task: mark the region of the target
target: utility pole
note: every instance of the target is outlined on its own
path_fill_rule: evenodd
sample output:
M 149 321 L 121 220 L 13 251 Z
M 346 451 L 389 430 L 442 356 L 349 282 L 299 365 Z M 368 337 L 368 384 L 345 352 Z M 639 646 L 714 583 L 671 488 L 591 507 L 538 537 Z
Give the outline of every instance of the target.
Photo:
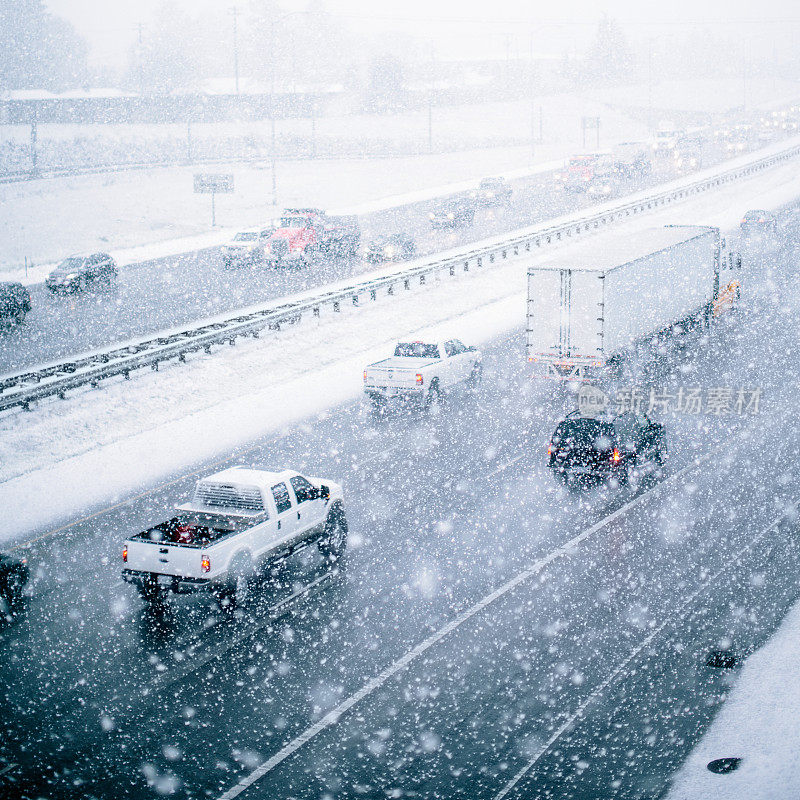
M 530 144 L 530 153 L 532 160 L 535 154 L 535 113 L 534 90 L 534 36 L 531 29 L 529 40 L 529 78 L 530 112 L 530 123 L 531 127 L 530 134 L 531 139 Z
M 139 91 L 140 97 L 144 92 L 143 54 L 143 23 L 139 22 L 137 26 L 138 30 L 138 67 Z
M 747 108 L 747 40 L 745 39 L 742 43 L 742 93 L 743 111 L 746 112 Z
M 269 105 L 270 111 L 271 139 L 271 166 L 272 188 L 272 206 L 277 207 L 276 153 L 276 133 L 275 110 L 276 74 L 275 45 L 276 47 L 276 20 L 272 19 L 270 27 L 270 52 L 271 78 L 270 101 Z
M 653 42 L 652 38 L 648 38 L 648 129 L 652 134 L 653 128 L 653 115 L 652 92 L 652 73 L 653 51 Z
M 233 18 L 233 51 L 234 65 L 235 87 L 235 93 L 239 96 L 239 64 L 238 41 L 238 8 L 234 5 L 231 10 Z

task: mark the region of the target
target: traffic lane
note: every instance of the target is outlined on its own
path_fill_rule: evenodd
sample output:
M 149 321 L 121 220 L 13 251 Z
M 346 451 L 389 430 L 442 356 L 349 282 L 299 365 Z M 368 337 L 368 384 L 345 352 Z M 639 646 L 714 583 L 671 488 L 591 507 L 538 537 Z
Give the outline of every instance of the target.
M 706 586 L 681 615 L 677 616 L 627 664 L 623 673 L 609 685 L 608 692 L 590 703 L 553 749 L 548 749 L 508 795 L 513 798 L 530 797 L 532 792 L 545 796 L 582 798 L 607 796 L 610 791 L 618 798 L 660 797 L 667 788 L 673 774 L 698 741 L 732 686 L 736 672 L 720 667 L 715 652 L 736 659 L 736 665 L 766 642 L 798 599 L 796 575 L 800 562 L 797 522 L 781 525 Z M 598 759 L 598 731 L 616 731 L 614 738 L 602 742 L 602 755 Z
M 222 704 L 226 709 L 231 707 L 238 710 L 233 714 L 234 721 L 231 725 L 235 730 L 220 731 L 214 736 L 219 739 L 222 747 L 218 758 L 222 760 L 213 763 L 225 763 L 225 757 L 231 757 L 225 743 L 236 739 L 235 726 L 240 723 L 249 729 L 253 713 L 253 709 L 247 710 L 246 703 L 252 696 L 252 688 L 250 678 L 247 679 L 248 690 L 232 689 L 233 696 L 229 696 L 228 691 L 224 688 L 226 684 L 232 686 L 242 686 L 241 673 L 244 668 L 240 659 L 231 668 L 231 673 L 227 680 L 221 679 L 218 673 L 219 667 L 215 668 L 214 679 L 216 702 Z M 298 720 L 308 713 L 308 706 L 310 699 L 315 697 L 315 691 L 319 687 L 312 686 L 299 694 L 296 703 L 292 705 L 288 699 L 293 696 L 291 687 L 287 688 L 275 689 L 276 694 L 283 699 L 282 711 L 289 707 L 291 713 L 279 714 L 276 718 L 283 728 L 287 728 L 280 720 Z M 372 664 L 370 658 L 364 659 L 363 652 L 361 657 L 357 661 L 354 669 L 353 663 L 339 665 L 338 672 L 332 668 L 336 661 L 332 661 L 331 681 L 338 679 L 339 683 L 330 685 L 341 686 L 340 691 L 345 691 L 348 683 L 341 678 L 343 672 L 355 679 L 357 684 L 359 679 L 364 680 L 369 676 L 369 668 Z M 394 650 L 395 640 L 399 636 L 403 636 L 404 624 L 408 624 L 409 609 L 413 607 L 413 598 L 405 596 L 403 605 L 391 620 L 394 624 L 389 627 L 393 638 L 391 648 L 381 647 L 380 657 L 388 655 L 387 650 Z M 282 660 L 281 664 L 305 664 L 309 662 L 309 655 L 313 660 L 321 657 L 320 662 L 326 664 L 330 656 L 319 652 L 317 640 L 318 627 L 314 627 L 310 634 L 310 650 L 308 654 Z M 368 605 L 354 604 L 363 612 L 345 611 L 344 617 L 351 620 L 355 627 L 352 632 L 352 639 L 348 637 L 344 640 L 350 644 L 355 640 L 361 641 L 361 628 L 365 623 L 370 611 L 374 612 L 378 609 L 370 609 Z M 498 563 L 502 564 L 503 556 L 497 557 L 498 550 L 502 554 L 503 545 L 509 546 L 507 531 L 500 530 L 501 537 L 504 541 L 493 546 L 494 558 L 490 561 L 484 561 L 482 565 L 484 569 L 490 569 L 494 575 L 498 569 Z M 181 701 L 187 705 L 180 706 L 182 714 L 188 706 L 196 709 L 197 703 L 193 707 L 191 703 L 197 698 L 196 681 L 185 683 L 181 696 Z M 545 518 L 545 514 L 541 513 L 537 508 L 530 512 L 526 507 L 523 511 L 523 521 L 512 517 L 508 523 L 517 530 L 524 523 L 524 519 L 533 518 Z M 137 745 L 125 739 L 127 754 L 137 753 L 138 757 L 144 759 L 153 757 L 152 753 L 147 753 L 146 745 L 142 753 L 142 744 Z M 144 743 L 150 743 L 158 738 L 160 727 L 163 735 L 162 720 L 154 720 L 152 732 L 143 739 Z M 181 748 L 183 752 L 205 752 L 203 744 L 192 746 L 181 736 Z M 375 645 L 378 638 L 384 639 L 386 635 L 385 615 L 382 610 L 379 616 L 384 630 L 375 631 L 376 639 L 364 643 Z M 194 780 L 205 769 L 201 758 L 197 757 L 192 759 L 201 763 L 194 763 L 192 767 L 192 775 Z M 336 619 L 333 625 L 334 629 L 342 629 L 342 636 L 347 636 L 348 625 Z M 422 630 L 429 630 L 432 625 L 437 624 L 442 620 L 434 619 L 423 620 Z M 500 515 L 503 504 L 508 502 L 507 491 L 503 496 L 500 508 L 493 509 L 495 518 Z M 456 579 L 444 571 L 442 585 L 449 586 L 451 578 L 454 584 Z M 475 536 L 471 523 L 463 538 L 468 541 Z M 313 676 L 318 678 L 321 685 L 325 685 L 326 679 L 318 674 L 323 671 L 315 669 Z M 248 662 L 246 673 L 248 677 L 252 675 L 253 664 Z M 297 628 L 292 623 L 291 636 L 300 635 Z M 142 725 L 137 722 L 137 735 L 141 737 Z M 174 726 L 180 726 L 179 719 L 175 718 L 174 725 L 167 730 L 174 730 Z M 517 544 L 512 543 L 514 551 L 525 549 Z M 537 495 L 535 491 L 528 491 L 524 494 L 529 497 Z M 275 735 L 275 731 L 268 728 L 265 736 Z M 115 754 L 112 760 L 116 762 L 123 755 Z M 205 717 L 197 717 L 207 726 L 208 722 Z M 429 584 L 422 584 L 429 591 L 434 588 Z M 305 631 L 305 619 L 303 619 L 303 634 L 310 633 Z M 259 728 L 258 717 L 252 724 Z M 336 640 L 335 645 L 341 647 L 341 640 Z M 149 731 L 152 725 L 148 723 L 144 728 Z M 179 697 L 176 693 L 170 695 L 170 699 Z M 458 569 L 463 570 L 463 563 L 459 562 Z M 245 704 L 244 708 L 237 708 L 243 701 Z M 254 648 L 261 649 L 261 644 L 257 643 Z M 458 539 L 458 530 L 452 534 Z M 134 769 L 136 764 L 131 764 L 129 769 Z M 158 709 L 163 713 L 163 708 L 159 704 Z M 111 767 L 105 767 L 103 771 L 109 771 Z M 263 647 L 268 647 L 268 638 Z M 371 648 L 367 647 L 365 652 L 369 653 Z M 212 711 L 212 715 L 216 720 L 216 715 Z M 443 620 L 446 615 L 439 615 Z M 363 570 L 359 570 L 359 574 L 363 574 Z M 378 662 L 375 672 L 380 665 Z M 296 680 L 293 673 L 292 680 Z M 271 679 L 272 684 L 276 679 Z M 170 686 L 170 692 L 174 691 Z M 205 706 L 205 700 L 201 703 Z M 241 676 L 236 680 L 237 675 Z M 293 725 L 287 729 L 292 729 Z M 321 599 L 325 600 L 327 596 Z
M 517 385 L 503 375 L 502 369 L 498 369 L 498 380 L 496 384 L 498 391 L 505 396 L 490 399 L 488 407 L 492 409 L 500 409 L 502 415 L 498 417 L 490 413 L 486 414 L 476 414 L 475 409 L 465 406 L 466 419 L 462 420 L 465 429 L 474 428 L 474 417 L 481 417 L 485 419 L 505 419 L 508 414 L 510 421 L 514 419 L 513 414 L 508 413 L 514 409 L 514 403 L 510 402 L 509 398 L 518 398 L 522 410 L 519 419 L 512 426 L 513 433 L 518 436 L 525 430 L 525 426 L 531 419 L 533 415 L 532 409 L 538 404 L 537 398 L 530 395 L 530 385 L 526 379 L 521 379 L 517 367 L 518 363 L 522 363 L 522 353 L 512 352 L 506 354 L 506 358 L 510 358 L 507 368 L 511 375 L 511 379 L 517 379 Z M 442 439 L 447 444 L 452 439 L 445 430 L 445 435 L 436 434 L 432 436 L 423 432 L 421 436 L 414 432 L 411 438 L 417 437 L 417 444 L 422 446 L 422 459 L 419 452 L 414 451 L 419 448 L 410 447 L 411 453 L 408 463 L 410 469 L 419 469 L 421 460 L 424 464 L 424 452 L 427 448 L 433 456 L 445 461 L 451 461 L 460 466 L 460 461 L 464 456 L 456 450 L 451 456 L 443 459 L 443 451 L 435 449 L 441 446 Z M 137 530 L 145 527 L 160 518 L 162 513 L 159 508 L 169 505 L 169 498 L 165 497 L 163 505 L 157 504 L 150 509 L 149 513 L 155 515 L 155 519 L 141 519 L 134 526 L 122 524 L 116 530 L 112 528 L 107 537 L 102 533 L 100 534 L 106 544 L 111 543 L 112 551 L 101 555 L 100 559 L 105 558 L 107 563 L 111 564 L 110 570 L 113 575 L 115 561 L 118 556 L 118 541 L 120 537 L 119 530 Z M 497 451 L 497 442 L 509 438 L 509 433 L 498 430 L 495 435 L 488 435 L 488 441 L 478 443 L 468 442 L 468 450 L 475 453 L 482 452 L 485 460 L 490 463 L 499 461 L 502 468 L 507 463 L 505 454 Z M 493 541 L 487 537 L 487 543 L 485 549 L 476 554 L 478 558 L 485 556 L 485 561 L 491 569 L 502 569 L 507 558 L 507 543 L 505 533 L 501 531 L 501 536 Z M 86 603 L 90 608 L 95 606 L 100 609 L 99 619 L 107 624 L 110 618 L 108 613 L 110 604 L 110 597 L 103 597 L 104 602 L 94 603 L 90 600 Z M 460 577 L 459 573 L 463 570 L 463 551 L 457 551 L 462 558 L 457 564 L 457 569 L 451 569 L 451 574 L 446 573 L 440 574 L 445 581 L 450 580 L 456 585 Z M 443 491 L 450 496 L 458 496 L 459 483 L 463 484 L 460 491 L 464 491 L 464 487 L 468 487 L 469 483 L 456 481 L 455 485 L 446 478 Z M 542 448 L 553 419 L 558 415 L 554 411 L 546 422 L 548 430 L 537 433 L 534 437 L 536 445 Z M 530 440 L 526 441 L 524 436 L 513 445 L 509 452 L 530 451 Z M 302 458 L 311 457 L 321 449 L 312 439 L 303 454 Z M 424 580 L 417 583 L 421 587 L 426 586 L 431 577 L 437 578 L 437 573 L 423 570 L 419 573 Z M 395 430 L 407 425 L 408 420 L 385 420 L 385 427 L 395 426 Z M 352 427 L 342 436 L 349 441 L 358 441 L 360 433 Z M 397 558 L 389 559 L 392 565 L 399 559 L 403 559 L 403 563 L 413 556 L 413 549 L 408 553 L 400 553 Z M 582 500 L 577 506 L 594 504 L 601 506 L 598 495 L 588 499 Z M 338 454 L 342 452 L 341 443 L 331 443 L 330 452 Z M 437 528 L 433 533 L 438 534 L 447 533 L 448 522 L 445 516 L 443 528 Z M 81 675 L 85 676 L 84 666 L 79 664 L 79 668 L 74 671 L 79 680 Z M 388 433 L 381 428 L 377 428 L 374 439 L 377 443 L 383 433 Z M 332 420 L 329 418 L 323 422 L 322 426 L 329 430 L 337 425 L 331 425 Z M 432 480 L 430 485 L 436 491 L 441 493 L 442 489 L 436 480 Z M 553 483 L 548 483 L 546 491 L 550 492 L 552 501 L 552 493 L 558 489 Z M 63 637 L 65 641 L 69 641 L 69 636 L 75 634 L 67 626 Z M 388 453 L 393 445 L 387 442 L 388 448 L 375 450 L 379 453 Z M 81 556 L 84 560 L 78 562 L 81 566 L 86 564 L 86 554 L 84 547 Z M 418 503 L 416 497 L 412 496 L 412 510 L 416 510 Z M 731 353 L 735 352 L 735 347 L 725 346 L 723 350 Z M 385 508 L 380 507 L 378 516 L 385 516 Z M 102 581 L 95 581 L 89 585 L 102 586 Z M 85 651 L 89 654 L 95 654 L 90 645 Z M 494 573 L 490 571 L 485 571 L 484 576 L 492 577 Z M 487 464 L 485 463 L 478 467 L 485 472 Z M 93 628 L 91 621 L 87 626 L 90 632 Z M 386 465 L 395 469 L 390 460 Z M 139 674 L 140 670 L 132 669 L 132 673 Z M 365 462 L 375 453 L 364 457 Z M 408 508 L 402 512 L 409 517 Z M 69 615 L 63 615 L 61 619 L 69 619 Z M 469 542 L 471 537 L 465 537 L 464 542 Z M 196 630 L 202 630 L 202 625 L 197 625 Z M 542 515 L 549 513 L 547 508 L 542 512 Z M 58 563 L 63 563 L 65 559 L 58 559 Z M 391 532 L 386 537 L 391 541 Z M 137 668 L 141 665 L 133 664 L 132 667 Z M 493 351 L 489 351 L 488 356 L 491 357 Z M 380 559 L 376 565 L 380 568 Z M 449 419 L 449 417 L 445 417 L 438 420 Z M 393 432 L 389 438 L 395 437 Z M 117 645 L 115 641 L 113 646 L 115 649 Z M 323 450 L 329 444 L 326 442 Z M 374 482 L 374 476 L 369 479 Z M 474 531 L 472 537 L 473 541 L 475 537 Z M 199 618 L 194 618 L 196 624 Z M 88 624 L 81 621 L 81 625 Z M 80 574 L 80 565 L 77 572 Z M 395 486 L 400 481 L 395 481 Z M 269 455 L 265 460 L 269 461 Z M 491 534 L 491 528 L 487 533 Z M 432 540 L 436 542 L 436 536 Z M 381 555 L 385 555 L 384 549 Z M 395 447 L 398 442 L 394 442 Z M 481 532 L 482 537 L 485 532 Z M 88 563 L 92 563 L 90 558 Z M 495 432 L 489 431 L 490 434 Z
M 748 546 L 769 520 L 784 512 L 800 491 L 800 473 L 775 469 L 775 463 L 797 451 L 798 440 L 787 441 L 781 425 L 774 422 L 752 434 L 766 444 L 758 458 L 734 458 L 729 471 L 711 472 L 700 467 L 686 473 L 685 479 L 643 496 L 643 502 L 543 569 L 537 577 L 521 585 L 411 665 L 403 675 L 381 687 L 263 777 L 241 797 L 317 797 L 327 792 L 344 797 L 397 790 L 423 797 L 453 796 L 494 797 L 511 775 L 550 740 L 604 684 L 611 674 L 616 680 L 628 673 L 629 659 L 658 630 L 685 616 L 687 596 L 700 603 L 699 592 L 736 550 Z M 602 747 L 624 748 L 627 732 L 588 726 L 594 773 L 607 777 L 606 792 L 615 776 L 604 768 Z M 649 703 L 657 697 L 663 721 L 670 722 L 669 708 L 686 700 L 671 686 L 645 681 Z M 676 493 L 705 512 L 699 517 L 686 508 L 687 529 L 677 531 L 670 525 Z M 798 555 L 789 561 L 777 557 L 770 564 L 784 583 L 793 581 Z M 759 600 L 768 600 L 777 619 L 795 598 L 785 593 L 777 604 L 762 593 Z M 631 718 L 636 718 L 640 696 L 631 692 L 626 708 Z M 672 748 L 676 759 L 687 753 L 693 741 L 688 739 Z M 767 565 L 757 550 L 752 561 L 761 577 Z M 554 797 L 586 797 L 595 795 L 559 791 L 553 782 Z M 533 780 L 519 796 L 529 796 L 540 787 Z M 660 741 L 668 741 L 671 730 L 656 730 Z M 562 756 L 555 741 L 555 760 Z M 764 483 L 754 486 L 754 474 Z M 759 615 L 760 606 L 747 609 Z
M 418 441 L 399 464 L 391 461 L 379 465 L 389 473 L 382 479 L 375 463 L 365 475 L 366 486 L 378 499 L 394 491 L 408 492 L 407 501 L 393 515 L 383 501 L 360 515 L 355 508 L 354 530 L 369 530 L 382 523 L 372 538 L 369 563 L 362 567 L 355 563 L 349 568 L 361 577 L 365 576 L 364 593 L 350 612 L 355 621 L 362 618 L 364 607 L 390 629 L 398 650 L 412 642 L 420 629 L 434 625 L 448 612 L 447 601 L 458 602 L 460 584 L 476 583 L 476 591 L 491 584 L 498 569 L 508 569 L 515 559 L 525 556 L 525 548 L 510 547 L 505 529 L 497 529 L 494 517 L 485 523 L 477 523 L 460 538 L 446 537 L 450 521 L 442 502 L 448 503 L 468 486 L 470 475 L 465 466 L 470 454 L 475 454 L 477 478 L 485 477 L 487 463 L 499 458 L 498 443 L 521 431 L 482 426 L 484 440 L 466 442 L 466 451 L 442 452 L 441 442 L 450 443 L 448 417 L 437 417 L 444 430 L 413 432 Z M 115 521 L 94 531 L 95 540 L 107 547 L 94 558 L 83 537 L 75 537 L 76 552 L 72 559 L 81 582 L 78 620 L 71 586 L 65 586 L 61 598 L 43 597 L 49 612 L 31 628 L 47 631 L 45 647 L 22 662 L 32 669 L 13 671 L 12 688 L 26 696 L 43 684 L 43 694 L 26 704 L 52 709 L 51 699 L 59 700 L 59 713 L 47 724 L 57 726 L 50 741 L 58 742 L 64 729 L 74 728 L 75 716 L 89 696 L 95 703 L 113 694 L 136 696 L 141 688 L 141 677 L 170 664 L 170 658 L 155 656 L 144 638 L 138 604 L 129 587 L 108 589 L 116 577 L 120 530 L 138 530 L 157 519 L 141 519 L 133 526 Z M 450 597 L 437 598 L 440 608 L 432 608 L 428 598 L 421 608 L 424 618 L 413 619 L 408 607 L 414 596 L 431 592 L 431 576 L 453 587 Z M 206 621 L 217 616 L 204 608 L 177 620 L 177 638 L 185 635 L 187 626 L 203 633 Z M 342 443 L 324 440 L 307 446 L 307 453 L 337 452 Z M 474 429 L 475 409 L 465 406 L 464 430 Z M 463 487 L 443 487 L 451 477 L 454 464 Z M 512 391 L 505 396 L 520 397 L 526 419 L 529 394 Z M 144 515 L 162 516 L 157 503 L 146 502 Z M 275 446 L 270 442 L 264 457 L 265 464 L 275 457 Z M 420 493 L 412 491 L 421 471 L 426 478 Z M 347 426 L 344 438 L 357 440 L 356 426 Z M 388 592 L 391 603 L 384 609 L 375 599 Z M 175 637 L 166 637 L 162 650 L 175 649 Z M 19 693 L 9 705 L 21 707 L 27 703 Z M 95 574 L 81 575 L 87 564 L 97 564 Z M 386 420 L 385 427 L 405 426 L 404 420 Z M 335 419 L 320 424 L 323 429 L 336 431 Z M 385 647 L 377 655 L 376 668 L 389 653 Z M 490 398 L 488 407 L 503 407 L 502 399 Z M 387 449 L 397 444 L 394 434 L 388 433 Z M 70 555 L 57 558 L 58 565 L 70 564 Z M 306 690 L 302 690 L 300 708 L 306 707 Z M 73 704 L 72 712 L 61 708 L 64 701 Z M 508 392 L 510 384 L 501 382 L 498 390 Z M 504 413 L 495 420 L 500 423 L 513 415 Z M 360 497 L 362 492 L 349 490 L 348 497 Z M 419 551 L 426 555 L 425 563 L 419 564 Z M 221 636 L 229 631 L 222 625 L 217 633 Z M 473 570 L 466 568 L 474 561 L 479 566 Z M 557 489 L 548 482 L 546 493 Z M 512 364 L 522 355 L 514 351 Z M 382 422 L 377 435 L 386 433 Z M 441 478 L 435 467 L 445 469 Z
M 707 492 L 700 489 L 695 483 L 688 487 L 687 497 L 671 497 L 662 510 L 666 519 L 671 520 L 681 513 L 686 514 L 690 521 L 702 529 L 702 524 L 716 525 L 725 520 L 725 515 L 721 513 L 717 507 L 711 507 L 707 505 Z M 729 362 L 722 362 L 716 365 L 721 372 L 728 370 L 743 354 L 734 352 L 736 348 L 730 340 L 719 345 L 723 352 L 729 352 L 733 354 Z M 664 523 L 662 534 L 669 537 L 684 536 L 686 526 L 679 517 L 676 523 Z M 780 459 L 780 452 L 771 447 L 770 442 L 764 442 L 762 447 L 762 439 L 757 439 L 759 445 L 765 457 Z M 517 525 L 524 525 L 524 519 L 548 518 L 538 509 L 533 509 L 529 514 L 525 508 L 522 523 L 512 519 L 511 524 L 512 529 Z M 702 532 L 702 541 L 692 550 L 693 556 L 689 563 L 689 569 L 694 569 L 694 554 L 709 542 L 713 542 L 713 538 Z M 513 499 L 509 500 L 509 490 L 507 485 L 504 490 L 504 504 L 496 510 L 496 514 L 500 519 L 510 503 L 513 507 Z M 733 505 L 733 501 L 726 498 L 720 493 L 717 497 L 719 503 L 728 513 Z M 673 575 L 675 571 L 671 554 L 662 567 L 667 575 Z M 753 502 L 752 507 L 755 511 L 755 519 L 764 512 L 770 510 L 757 502 Z M 686 428 L 683 433 L 697 434 L 696 421 L 686 422 Z M 624 554 L 626 546 L 625 542 L 612 541 L 611 546 Z M 705 422 L 703 426 L 706 441 L 713 438 L 709 423 Z M 505 541 L 500 546 L 512 549 L 516 547 L 512 541 L 509 545 L 507 534 L 503 531 Z M 719 440 L 724 440 L 726 432 L 726 426 L 721 424 L 719 432 Z M 202 768 L 201 764 L 196 762 L 192 766 L 192 775 Z M 747 452 L 753 443 L 742 440 L 742 445 Z M 696 451 L 696 447 L 687 447 L 688 452 L 693 455 Z M 744 495 L 743 502 L 750 502 L 752 498 Z M 753 482 L 751 476 L 747 481 L 747 486 L 752 486 Z M 752 464 L 753 470 L 758 471 L 759 464 Z M 274 735 L 274 731 L 268 728 L 268 734 Z M 531 492 L 523 492 L 524 496 L 528 496 Z M 299 714 L 303 711 L 302 706 L 298 710 Z M 725 462 L 731 458 L 729 453 Z M 791 403 L 786 407 L 791 409 Z M 597 581 L 588 581 L 593 584 Z M 597 501 L 596 496 L 592 502 Z M 692 525 L 687 525 L 690 530 Z M 454 536 L 458 533 L 456 529 Z
M 97 288 L 64 296 L 51 294 L 42 284 L 31 288 L 33 309 L 23 326 L 0 332 L 0 372 L 14 372 L 134 338 L 317 287 L 369 271 L 374 267 L 363 260 L 325 259 L 306 269 L 264 268 L 224 268 L 218 247 L 189 254 L 148 261 L 121 270 L 114 288 Z M 528 180 L 520 180 L 509 207 L 480 207 L 474 225 L 448 230 L 432 230 L 426 214 L 436 203 L 428 202 L 363 216 L 362 239 L 365 243 L 390 231 L 407 231 L 417 239 L 419 256 L 426 256 L 502 234 L 593 204 L 587 195 L 566 193 L 541 175 Z M 656 182 L 655 178 L 626 182 L 620 193 L 634 192 Z

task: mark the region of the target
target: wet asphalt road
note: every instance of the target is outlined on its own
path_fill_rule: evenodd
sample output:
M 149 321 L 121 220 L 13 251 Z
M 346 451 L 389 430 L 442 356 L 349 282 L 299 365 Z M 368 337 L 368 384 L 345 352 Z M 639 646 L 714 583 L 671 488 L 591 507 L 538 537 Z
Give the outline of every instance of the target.
M 173 482 L 107 510 L 88 508 L 89 518 L 26 548 L 35 573 L 26 614 L 0 632 L 0 705 L 4 713 L 0 758 L 0 789 L 11 797 L 220 798 L 270 758 L 273 762 L 237 796 L 249 798 L 453 797 L 658 798 L 724 697 L 732 673 L 704 666 L 709 651 L 723 646 L 744 657 L 764 640 L 798 596 L 799 530 L 791 504 L 800 498 L 796 389 L 777 365 L 796 349 L 800 302 L 790 290 L 796 248 L 776 255 L 757 254 L 747 260 L 743 309 L 694 344 L 690 358 L 673 362 L 664 385 L 761 387 L 764 395 L 758 416 L 666 416 L 672 456 L 665 474 L 648 476 L 626 489 L 598 487 L 570 495 L 546 474 L 546 439 L 570 400 L 526 377 L 521 333 L 487 347 L 484 385 L 476 395 L 452 395 L 430 415 L 406 413 L 373 420 L 361 404 L 348 405 L 231 455 L 222 462 L 296 468 L 343 482 L 351 531 L 347 566 L 338 574 L 324 573 L 315 558 L 262 581 L 252 601 L 232 619 L 198 597 L 174 602 L 163 617 L 148 617 L 132 589 L 120 582 L 120 544 L 125 535 L 160 521 L 189 491 L 195 476 L 176 476 Z M 327 719 L 326 715 L 356 694 L 357 701 Z
M 52 295 L 42 284 L 31 287 L 33 309 L 22 326 L 0 329 L 0 374 L 11 373 L 196 321 L 355 276 L 374 268 L 363 260 L 320 261 L 310 269 L 279 270 L 264 268 L 225 269 L 217 248 L 182 255 L 154 260 L 122 268 L 115 288 L 98 288 L 70 295 Z M 431 230 L 426 214 L 435 205 L 431 201 L 361 216 L 362 241 L 365 245 L 377 236 L 394 231 L 404 231 L 414 237 L 421 257 L 505 233 L 590 205 L 587 195 L 568 193 L 554 186 L 552 172 L 512 181 L 514 192 L 510 206 L 478 209 L 473 226 L 451 230 Z M 659 161 L 652 175 L 645 180 L 627 182 L 618 190 L 623 195 L 676 176 Z M 706 167 L 721 160 L 722 152 L 710 145 L 704 163 Z

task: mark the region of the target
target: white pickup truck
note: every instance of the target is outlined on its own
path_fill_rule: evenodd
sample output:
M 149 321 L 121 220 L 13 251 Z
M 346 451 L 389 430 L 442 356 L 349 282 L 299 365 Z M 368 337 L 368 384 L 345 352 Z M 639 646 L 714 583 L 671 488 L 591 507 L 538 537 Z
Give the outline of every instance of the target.
M 178 515 L 124 541 L 122 579 L 136 586 L 147 604 L 158 605 L 170 593 L 212 592 L 224 608 L 233 608 L 247 597 L 249 580 L 261 569 L 273 566 L 306 547 L 317 546 L 326 560 L 334 564 L 344 556 L 348 531 L 341 485 L 306 477 L 292 471 L 272 472 L 236 466 L 197 481 L 192 501 L 175 507 Z
M 468 347 L 458 340 L 454 339 L 442 343 L 402 342 L 397 344 L 393 356 L 367 366 L 363 373 L 364 391 L 376 409 L 382 408 L 386 401 L 395 398 L 426 404 L 436 401 L 443 393 L 459 384 L 478 385 L 481 379 L 482 371 L 481 353 L 474 347 Z

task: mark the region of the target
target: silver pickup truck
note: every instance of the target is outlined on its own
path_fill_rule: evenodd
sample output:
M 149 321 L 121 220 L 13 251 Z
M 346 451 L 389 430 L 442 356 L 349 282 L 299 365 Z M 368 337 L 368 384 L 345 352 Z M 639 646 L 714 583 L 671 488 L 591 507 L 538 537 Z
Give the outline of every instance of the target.
M 348 530 L 341 485 L 289 471 L 272 472 L 242 467 L 234 467 L 198 480 L 192 501 L 176 507 L 177 515 L 126 540 L 123 546 L 123 580 L 136 586 L 147 604 L 160 604 L 169 593 L 212 592 L 224 608 L 233 608 L 247 596 L 250 579 L 260 570 L 277 564 L 304 548 L 315 545 L 330 563 L 339 562 L 344 556 Z
M 367 366 L 363 373 L 364 391 L 376 409 L 382 408 L 387 401 L 394 398 L 426 404 L 436 401 L 445 392 L 460 384 L 477 386 L 481 380 L 482 368 L 481 353 L 474 347 L 468 347 L 455 338 L 442 343 L 402 342 L 397 344 L 393 356 Z

